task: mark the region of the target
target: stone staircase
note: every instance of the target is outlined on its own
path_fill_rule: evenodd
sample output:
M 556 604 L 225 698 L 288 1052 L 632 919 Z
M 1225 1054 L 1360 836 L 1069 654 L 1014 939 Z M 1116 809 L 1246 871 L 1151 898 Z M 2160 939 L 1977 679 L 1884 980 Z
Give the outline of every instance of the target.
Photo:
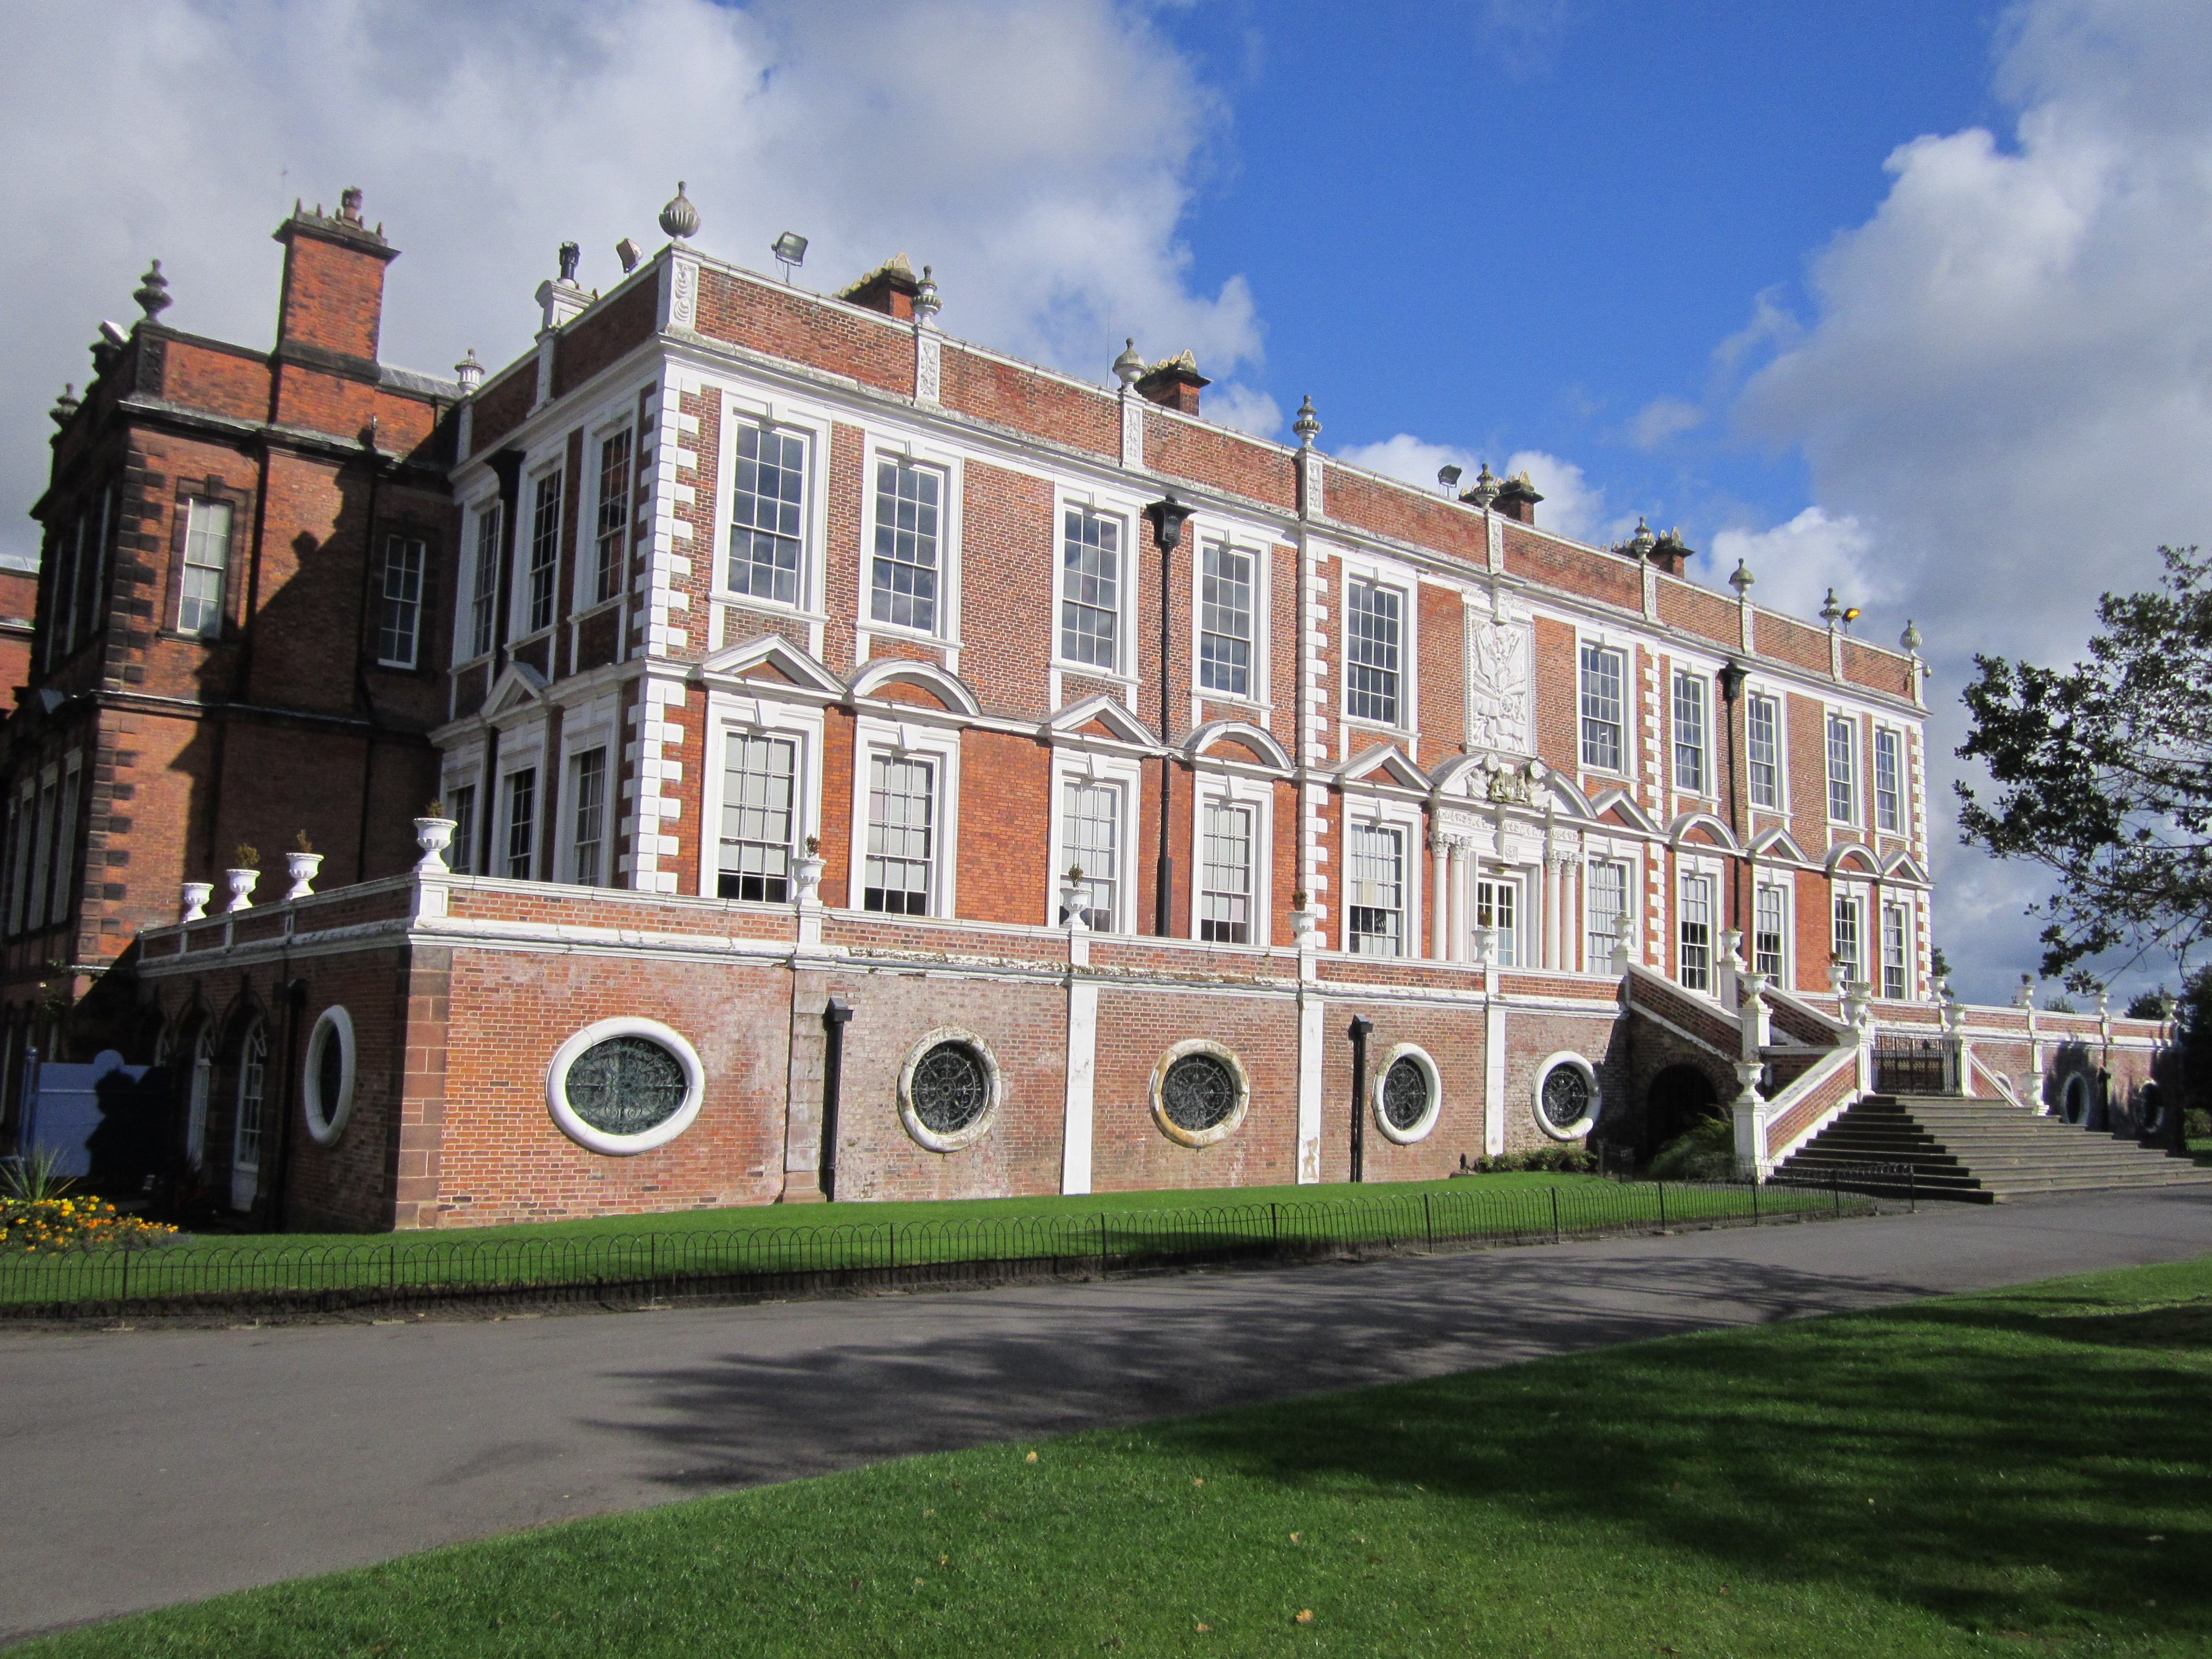
M 1855 1188 L 1902 1195 L 1908 1188 L 1905 1175 L 1869 1177 L 1862 1167 L 1869 1164 L 1911 1166 L 1911 1188 L 1919 1195 L 1990 1204 L 2027 1194 L 2112 1188 L 2212 1185 L 2212 1170 L 1998 1101 L 1939 1097 L 1869 1095 L 1850 1106 L 1776 1169 L 1775 1180 L 1825 1185 L 1835 1178 Z

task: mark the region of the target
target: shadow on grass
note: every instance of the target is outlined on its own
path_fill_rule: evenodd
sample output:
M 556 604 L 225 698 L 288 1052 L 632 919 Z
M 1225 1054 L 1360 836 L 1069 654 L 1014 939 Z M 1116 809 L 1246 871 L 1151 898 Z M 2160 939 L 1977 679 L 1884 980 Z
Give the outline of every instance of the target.
M 729 1352 L 711 1364 L 634 1373 L 647 1411 L 625 1427 L 672 1449 L 670 1485 L 691 1491 L 746 1485 L 919 1451 L 941 1450 L 1499 1365 L 1735 1323 L 1764 1324 L 1913 1296 L 1912 1285 L 1725 1259 L 1656 1255 L 1629 1261 L 1547 1250 L 1295 1270 L 1293 1298 L 1279 1270 L 1194 1277 L 1176 1286 L 1111 1285 L 877 1304 L 884 1334 L 787 1358 Z
M 1913 1606 L 1975 1630 L 2086 1629 L 2108 1620 L 2169 1632 L 2212 1629 L 2199 1564 L 2212 1531 L 2212 1276 L 2157 1304 L 2102 1302 L 2093 1290 L 1928 1304 L 1763 1332 L 1706 1334 L 1607 1353 L 1579 1352 L 1730 1321 L 1762 1325 L 1903 1294 L 1903 1289 L 1731 1261 L 1651 1259 L 1624 1279 L 1623 1263 L 1500 1258 L 1492 1274 L 1318 1273 L 1293 1316 L 1255 1288 L 1252 1318 L 1218 1304 L 1189 1311 L 1079 1299 L 1026 1308 L 1019 1331 L 979 1331 L 972 1317 L 786 1364 L 732 1354 L 718 1365 L 650 1376 L 662 1414 L 646 1431 L 682 1449 L 683 1486 L 726 1486 L 779 1476 L 794 1442 L 841 1449 L 817 1466 L 967 1445 L 1263 1399 L 1279 1402 L 1152 1424 L 1146 1440 L 1157 1451 L 1283 1486 L 1389 1502 L 1417 1486 L 1465 1506 L 1471 1546 L 1504 1515 L 1583 1536 L 1701 1557 L 1718 1579 L 1831 1587 Z M 1419 1378 L 1379 1392 L 1283 1398 L 1392 1377 Z M 1571 1356 L 1534 1370 L 1486 1369 L 1549 1354 Z

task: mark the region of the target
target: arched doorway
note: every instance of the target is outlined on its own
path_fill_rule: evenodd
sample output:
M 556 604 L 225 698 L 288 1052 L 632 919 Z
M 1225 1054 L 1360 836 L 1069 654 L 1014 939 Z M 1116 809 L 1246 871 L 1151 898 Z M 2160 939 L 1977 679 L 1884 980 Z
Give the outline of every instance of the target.
M 1664 1068 L 1653 1078 L 1646 1091 L 1642 1152 L 1647 1158 L 1704 1120 L 1721 1115 L 1716 1089 L 1705 1072 L 1692 1065 L 1680 1064 Z

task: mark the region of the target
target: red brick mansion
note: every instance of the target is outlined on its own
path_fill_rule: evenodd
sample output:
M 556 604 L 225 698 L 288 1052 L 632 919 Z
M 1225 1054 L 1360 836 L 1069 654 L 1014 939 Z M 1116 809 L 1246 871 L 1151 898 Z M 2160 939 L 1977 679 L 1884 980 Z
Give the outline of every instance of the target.
M 1712 1103 L 1735 1111 L 1739 1152 L 1770 1170 L 1868 1089 L 1875 1032 L 1940 1047 L 1960 1088 L 2033 1103 L 2064 1084 L 2061 1049 L 2094 1052 L 2124 1087 L 2143 1074 L 2153 1030 L 2115 1019 L 1944 1006 L 1932 975 L 1923 664 L 1823 619 L 1794 619 L 1692 580 L 1673 537 L 1597 549 L 1545 530 L 1523 477 L 1427 492 L 1331 459 L 1309 402 L 1288 447 L 1207 421 L 1195 364 L 1124 354 L 1101 385 L 1014 360 L 944 332 L 933 280 L 897 259 L 825 299 L 706 254 L 682 193 L 662 214 L 672 240 L 603 295 L 549 280 L 535 344 L 510 363 L 439 379 L 382 363 L 378 328 L 392 248 L 349 191 L 338 210 L 293 215 L 274 348 L 250 349 L 170 328 L 157 270 L 129 331 L 105 325 L 91 386 L 58 405 L 31 665 L 0 744 L 7 1097 L 19 1109 L 24 1052 L 160 1065 L 175 1085 L 175 1156 L 191 1201 L 298 1227 L 415 1227 L 726 1204 L 1437 1177 L 1479 1156 L 1589 1138 L 1646 1150 Z

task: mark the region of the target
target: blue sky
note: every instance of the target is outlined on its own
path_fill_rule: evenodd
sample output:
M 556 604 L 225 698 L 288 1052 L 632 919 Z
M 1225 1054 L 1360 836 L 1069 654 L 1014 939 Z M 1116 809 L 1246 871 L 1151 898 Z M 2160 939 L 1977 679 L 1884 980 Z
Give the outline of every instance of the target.
M 1527 465 L 1547 493 L 1547 523 L 1603 542 L 1647 515 L 1706 550 L 1706 580 L 1747 562 L 1763 603 L 1810 612 L 1832 583 L 1886 641 L 1913 617 L 1928 639 L 1933 805 L 1947 814 L 1962 687 L 1978 650 L 2065 662 L 2083 649 L 2099 592 L 2148 586 L 2159 544 L 2212 542 L 2212 11 L 2200 0 L 1656 5 L 1615 0 L 1437 0 L 1357 7 L 1285 0 L 59 0 L 14 19 L 0 73 L 0 555 L 28 552 L 54 396 L 87 376 L 85 346 L 160 256 L 180 328 L 253 343 L 269 338 L 281 253 L 268 236 L 295 195 L 326 202 L 358 183 L 397 245 L 383 335 L 387 361 L 441 371 L 472 346 L 493 363 L 526 349 L 559 242 L 580 242 L 586 284 L 611 282 L 618 238 L 653 241 L 656 210 L 686 178 L 708 252 L 762 267 L 780 230 L 813 238 L 802 282 L 830 289 L 900 250 L 936 267 L 947 331 L 1103 381 L 1125 334 L 1156 358 L 1188 346 L 1216 379 L 1208 413 L 1277 434 L 1303 392 L 1320 406 L 1325 448 L 1425 484 L 1439 462 Z M 1982 860 L 1937 826 L 1938 933 L 1969 995 L 1997 998 L 2036 957 L 2038 873 Z M 2172 969 L 2109 963 L 2123 992 Z
M 1758 295 L 1802 315 L 1808 256 L 1839 231 L 1864 222 L 1888 191 L 1881 161 L 1899 143 L 1999 118 L 1990 88 L 1996 15 L 1987 5 L 1564 4 L 1340 6 L 1297 3 L 1200 5 L 1162 17 L 1224 106 L 1186 232 L 1200 291 L 1242 272 L 1266 324 L 1264 371 L 1243 375 L 1290 409 L 1309 390 L 1318 398 L 1332 446 L 1373 444 L 1401 432 L 1465 447 L 1494 459 L 1523 447 L 1576 458 L 1620 510 L 1685 526 L 1706 546 L 1715 528 L 1786 520 L 1810 503 L 1802 454 L 1734 436 L 1724 412 L 1656 452 L 1634 442 L 1636 417 L 1658 397 L 1699 406 L 1727 383 L 1713 354 L 1753 320 Z

